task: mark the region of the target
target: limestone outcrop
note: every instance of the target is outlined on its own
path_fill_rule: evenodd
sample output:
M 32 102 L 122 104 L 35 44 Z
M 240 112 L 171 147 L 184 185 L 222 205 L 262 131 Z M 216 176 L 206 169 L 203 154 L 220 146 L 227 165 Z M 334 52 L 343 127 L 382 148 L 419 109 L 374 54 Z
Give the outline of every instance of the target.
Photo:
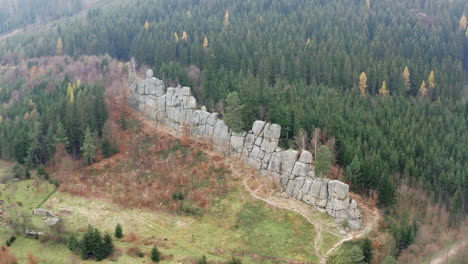
M 350 229 L 359 229 L 362 222 L 361 213 L 356 202 L 349 197 L 349 186 L 341 181 L 317 178 L 312 167 L 313 156 L 309 151 L 285 150 L 278 147 L 281 130 L 281 126 L 263 121 L 255 121 L 251 130 L 238 133 L 233 132 L 217 114 L 208 112 L 205 107 L 197 108 L 197 100 L 192 96 L 190 87 L 172 87 L 166 88 L 163 82 L 153 77 L 153 70 L 148 70 L 146 79 L 136 84 L 130 84 L 132 96 L 138 104 L 139 110 L 143 112 L 149 117 L 167 125 L 177 130 L 188 129 L 192 135 L 212 142 L 218 149 L 230 154 L 240 155 L 249 165 L 278 181 L 289 197 L 305 202 L 328 214 L 340 222 L 348 221 Z

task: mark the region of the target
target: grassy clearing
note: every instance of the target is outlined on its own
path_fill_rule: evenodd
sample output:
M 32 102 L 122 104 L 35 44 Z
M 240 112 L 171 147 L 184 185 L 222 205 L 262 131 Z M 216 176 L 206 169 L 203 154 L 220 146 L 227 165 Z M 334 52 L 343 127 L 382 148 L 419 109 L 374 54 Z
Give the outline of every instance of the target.
M 122 254 L 115 263 L 126 263 L 130 264 L 148 262 L 148 255 L 153 244 L 157 244 L 160 249 L 167 258 L 164 263 L 172 263 L 183 262 L 189 259 L 197 259 L 204 255 L 211 261 L 224 261 L 230 259 L 233 255 L 239 257 L 245 263 L 272 263 L 267 258 L 272 257 L 317 262 L 318 258 L 314 254 L 313 243 L 316 233 L 313 227 L 300 216 L 292 212 L 268 207 L 261 203 L 254 200 L 244 192 L 233 190 L 225 197 L 216 201 L 210 212 L 201 217 L 184 216 L 165 213 L 139 210 L 122 209 L 112 203 L 75 197 L 58 192 L 43 206 L 57 212 L 63 209 L 71 210 L 72 214 L 63 216 L 65 225 L 69 231 L 81 233 L 89 223 L 107 232 L 113 232 L 115 225 L 120 222 L 123 226 L 125 235 L 124 239 L 116 242 L 116 246 Z M 13 252 L 19 257 L 27 256 L 28 252 L 37 252 L 43 263 L 66 263 L 71 256 L 70 252 L 63 246 L 50 244 L 31 239 L 20 239 L 12 247 Z M 144 259 L 131 257 L 126 254 L 127 249 L 137 243 L 144 255 Z M 136 242 L 127 241 L 130 232 L 134 232 L 138 238 Z M 4 230 L 0 235 L 0 239 L 7 239 L 10 234 Z
M 47 182 L 44 182 L 39 185 L 39 188 L 33 188 L 33 180 L 24 180 L 16 183 L 0 184 L 0 200 L 4 200 L 7 206 L 14 204 L 16 204 L 25 211 L 29 211 L 30 212 L 38 206 L 41 202 L 45 200 L 49 194 L 55 190 L 55 186 Z

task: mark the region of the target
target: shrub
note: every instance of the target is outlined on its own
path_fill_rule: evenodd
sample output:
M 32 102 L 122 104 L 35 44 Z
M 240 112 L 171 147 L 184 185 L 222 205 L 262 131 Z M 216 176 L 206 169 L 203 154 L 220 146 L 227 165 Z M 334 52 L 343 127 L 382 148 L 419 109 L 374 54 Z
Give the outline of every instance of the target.
M 119 239 L 123 237 L 123 230 L 121 225 L 120 224 L 117 224 L 116 228 L 115 226 L 115 234 L 114 234 L 117 239 Z
M 11 246 L 11 244 L 10 240 L 7 240 L 6 242 L 6 246 L 9 247 Z
M 136 257 L 141 257 L 142 255 L 142 253 L 140 249 L 137 245 L 135 245 L 127 249 L 127 253 L 129 256 Z
M 14 235 L 12 236 L 11 236 L 9 240 L 10 240 L 11 244 L 12 243 L 16 240 L 16 236 Z
M 232 260 L 227 263 L 230 264 L 242 264 L 242 262 L 238 259 L 234 257 L 232 257 Z
M 75 252 L 75 253 L 79 251 L 80 247 L 79 241 L 75 235 L 76 234 L 72 234 L 72 235 L 68 241 L 67 246 L 71 251 Z
M 181 209 L 184 213 L 192 215 L 199 216 L 203 215 L 204 212 L 202 208 L 199 207 L 195 204 L 194 204 L 189 201 L 184 201 Z
M 205 255 L 203 255 L 203 257 L 196 263 L 199 264 L 207 264 L 207 260 Z
M 156 245 L 154 245 L 151 251 L 151 260 L 154 262 L 160 262 L 161 258 L 161 254 L 159 250 L 157 249 Z

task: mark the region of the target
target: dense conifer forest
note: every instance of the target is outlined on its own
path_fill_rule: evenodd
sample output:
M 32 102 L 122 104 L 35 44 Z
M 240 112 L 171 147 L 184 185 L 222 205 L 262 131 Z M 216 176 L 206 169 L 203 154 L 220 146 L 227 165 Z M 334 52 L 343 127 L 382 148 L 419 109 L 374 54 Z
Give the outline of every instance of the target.
M 466 118 L 468 111 L 464 86 L 468 57 L 467 21 L 464 15 L 468 7 L 464 1 L 429 1 L 425 0 L 403 1 L 226 1 L 201 1 L 197 0 L 155 1 L 119 1 L 105 9 L 90 9 L 85 16 L 70 19 L 58 26 L 44 31 L 9 39 L 1 44 L 3 63 L 12 63 L 22 56 L 45 56 L 60 53 L 75 56 L 82 54 L 108 54 L 124 61 L 134 57 L 139 65 L 154 67 L 161 78 L 193 87 L 199 100 L 214 110 L 224 112 L 227 94 L 237 91 L 242 104 L 242 119 L 247 127 L 253 120 L 262 119 L 281 124 L 283 128 L 283 145 L 290 146 L 301 127 L 311 135 L 315 128 L 322 128 L 322 144 L 333 138 L 332 147 L 336 163 L 347 169 L 345 175 L 355 191 L 377 190 L 380 204 L 386 206 L 394 204 L 396 186 L 403 177 L 413 182 L 422 182 L 433 195 L 433 199 L 449 203 L 457 190 L 466 198 L 468 185 L 466 168 L 467 150 L 464 143 L 468 142 Z

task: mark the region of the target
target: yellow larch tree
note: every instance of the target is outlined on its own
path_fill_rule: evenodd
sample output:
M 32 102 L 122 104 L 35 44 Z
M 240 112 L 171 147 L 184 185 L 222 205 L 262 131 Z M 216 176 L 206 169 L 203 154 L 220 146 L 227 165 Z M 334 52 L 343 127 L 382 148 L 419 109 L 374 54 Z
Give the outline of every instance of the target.
M 74 88 L 72 84 L 70 83 L 69 82 L 67 89 L 67 94 L 68 100 L 70 104 L 74 104 L 75 97 L 74 94 Z
M 61 55 L 63 54 L 63 43 L 60 37 L 59 37 L 56 44 L 56 55 L 60 56 Z
M 176 44 L 177 42 L 178 44 L 180 40 L 178 35 L 177 32 L 174 32 L 174 36 Z
M 419 96 L 421 99 L 425 99 L 426 98 L 428 94 L 428 90 L 426 86 L 426 82 L 423 80 L 419 90 Z
M 432 89 L 434 89 L 435 88 L 437 84 L 435 79 L 435 75 L 434 71 L 431 71 L 428 77 L 429 88 Z
M 389 93 L 389 91 L 387 87 L 386 81 L 384 80 L 382 84 L 381 89 L 379 91 L 380 94 L 384 96 L 387 96 Z
M 306 42 L 306 45 L 309 45 L 311 43 L 311 39 L 309 37 Z
M 411 89 L 410 72 L 407 66 L 405 66 L 403 73 L 404 84 L 406 89 L 406 90 L 410 90 Z
M 465 33 L 465 36 L 468 40 L 468 28 Z
M 207 50 L 209 46 L 209 42 L 206 36 L 205 35 L 203 43 L 203 47 L 206 51 Z
M 228 10 L 226 9 L 225 15 L 224 18 L 224 25 L 225 27 L 229 26 L 230 22 L 230 14 Z
M 150 25 L 148 21 L 146 21 L 144 25 L 144 29 L 147 30 L 150 28 Z
M 185 43 L 186 42 L 188 41 L 188 34 L 184 31 L 183 30 L 182 39 Z
M 371 0 L 366 0 L 366 5 L 369 10 L 371 7 Z
M 362 96 L 364 96 L 366 95 L 367 83 L 367 76 L 365 72 L 362 72 L 359 78 L 359 85 L 360 91 Z
M 461 32 L 462 31 L 463 31 L 467 30 L 468 22 L 468 21 L 465 15 L 463 15 L 460 19 L 459 24 Z

